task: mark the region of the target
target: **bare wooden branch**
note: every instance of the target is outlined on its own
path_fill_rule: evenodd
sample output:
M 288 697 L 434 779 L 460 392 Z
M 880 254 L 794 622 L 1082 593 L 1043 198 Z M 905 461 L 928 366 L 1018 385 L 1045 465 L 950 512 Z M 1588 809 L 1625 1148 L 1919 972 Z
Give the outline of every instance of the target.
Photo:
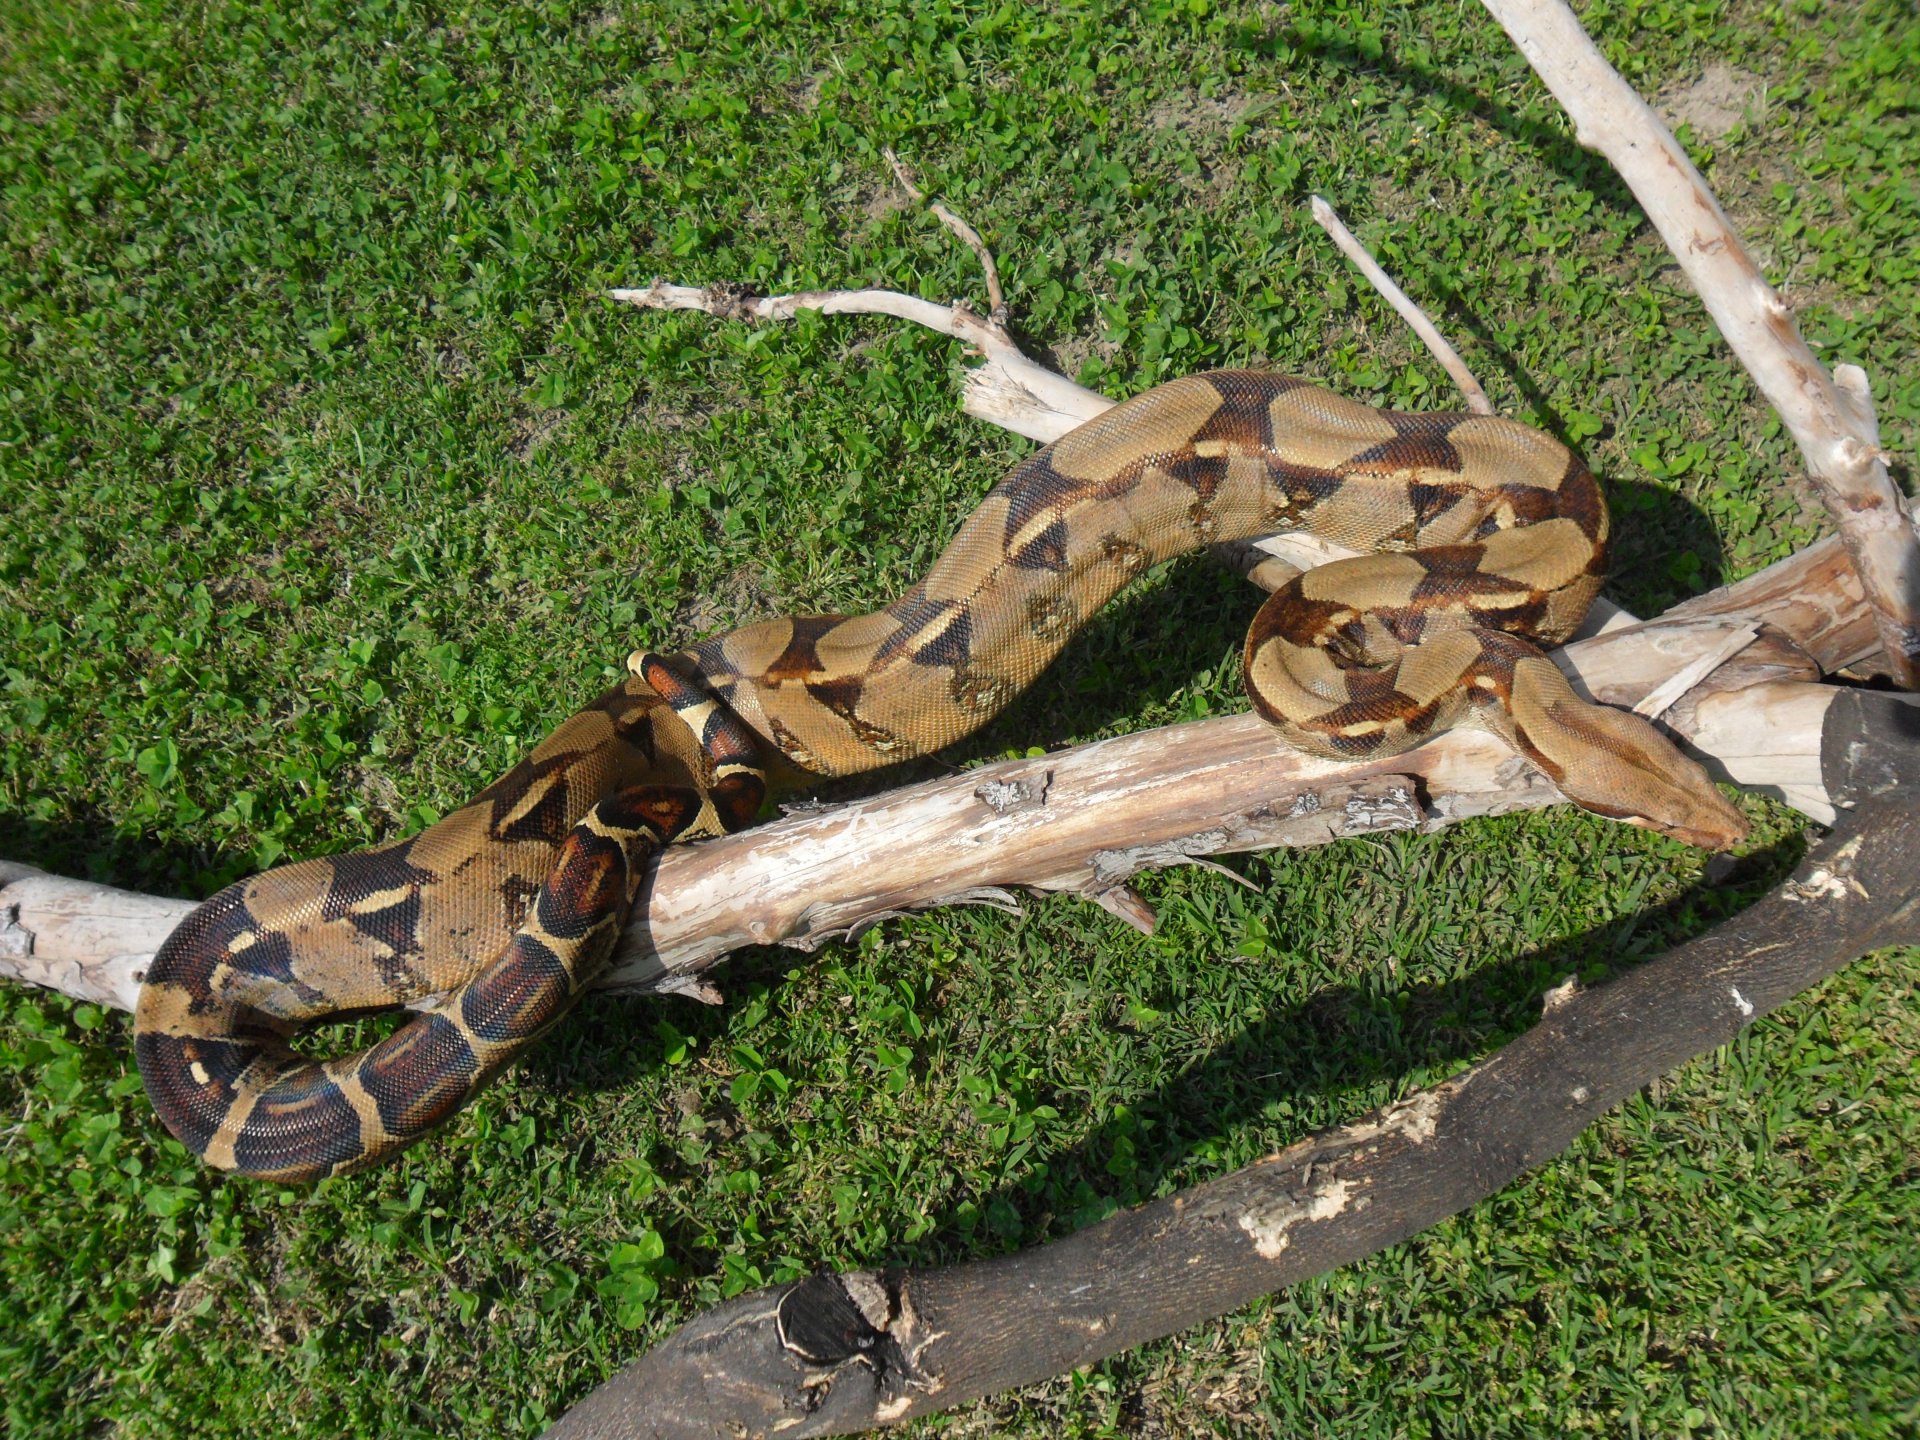
M 763 296 L 733 285 L 697 287 L 675 285 L 656 279 L 645 287 L 610 290 L 610 298 L 643 308 L 700 311 L 717 317 L 760 322 L 785 320 L 804 309 L 829 314 L 886 315 L 909 321 L 965 342 L 980 353 L 986 363 L 967 372 L 962 408 L 975 417 L 1044 443 L 1053 440 L 1114 403 L 1026 358 L 1001 330 L 960 303 L 946 306 L 895 291 L 880 289 L 834 290 Z
M 1036 759 L 1005 762 L 840 806 L 803 811 L 766 827 L 665 852 L 603 987 L 719 998 L 704 974 L 735 948 L 780 942 L 806 949 L 904 911 L 1004 897 L 1009 887 L 1076 892 L 1118 911 L 1122 898 L 1107 896 L 1138 870 L 1221 853 L 1310 844 L 1391 828 L 1437 828 L 1460 819 L 1555 803 L 1559 792 L 1496 739 L 1458 731 L 1393 760 L 1349 767 L 1288 751 L 1259 718 L 1244 714 L 1121 738 Z M 130 1010 L 150 955 L 191 906 L 34 873 L 0 888 L 0 914 L 11 915 L 12 955 L 0 951 L 0 974 Z M 1122 915 L 1137 924 L 1140 906 Z
M 1920 840 L 1920 812 L 1895 791 L 1920 782 L 1920 755 L 1906 735 L 1854 715 L 1832 741 L 1870 754 L 1873 791 L 1782 887 L 1731 921 L 1602 987 L 1556 989 L 1536 1027 L 1468 1070 L 1352 1124 L 1302 1141 L 1249 1167 L 1015 1255 L 932 1270 L 884 1269 L 825 1274 L 741 1296 L 703 1313 L 586 1397 L 547 1433 L 555 1440 L 659 1440 L 720 1434 L 744 1437 L 833 1435 L 886 1426 L 1045 1378 L 1174 1332 L 1400 1241 L 1472 1205 L 1559 1154 L 1593 1121 L 1664 1073 L 1719 1045 L 1865 951 L 1920 939 L 1920 873 L 1910 859 Z M 1852 695 L 1849 709 L 1886 699 Z
M 1559 793 L 1490 737 L 1458 732 L 1395 759 L 1347 767 L 1299 755 L 1279 744 L 1264 724 L 1244 714 L 1108 741 L 1031 760 L 1012 761 L 667 853 L 605 986 L 720 998 L 704 973 L 734 948 L 777 942 L 805 948 L 903 910 L 1005 899 L 1008 886 L 1075 891 L 1097 900 L 1139 868 L 1229 852 L 1322 842 L 1380 826 L 1382 794 L 1397 786 L 1408 799 L 1403 824 L 1432 829 L 1464 818 L 1556 803 Z M 1836 812 L 1818 777 L 1821 719 L 1834 691 L 1804 684 L 1877 644 L 1857 580 L 1837 540 L 1824 541 L 1732 586 L 1689 601 L 1653 622 L 1608 625 L 1554 656 L 1590 698 L 1633 708 L 1673 675 L 1745 643 L 1668 707 L 1662 719 L 1717 776 L 1778 796 L 1825 824 Z M 139 895 L 0 862 L 0 975 L 129 1010 L 152 952 L 192 903 Z M 1308 535 L 1268 540 L 1301 569 L 1341 552 Z M 1724 692 L 1744 697 L 1709 710 L 1704 698 Z M 1127 852 L 1109 848 L 1115 832 L 1130 836 Z
M 989 249 L 976 229 L 938 200 L 930 201 L 892 149 L 888 147 L 882 151 L 898 182 L 915 202 L 923 205 L 972 251 L 981 266 L 989 298 L 988 323 L 1005 335 L 1008 311 L 995 262 Z
M 1005 895 L 1004 885 L 1078 890 L 1136 925 L 1152 921 L 1121 887 L 1128 870 L 1111 859 L 1093 868 L 1069 826 L 1053 834 L 1051 851 L 997 838 L 1008 871 L 983 888 L 976 868 L 930 863 L 881 892 L 864 883 L 822 886 L 824 871 L 865 878 L 879 832 L 900 836 L 890 856 L 932 851 L 943 824 L 976 818 L 934 786 L 886 798 L 883 807 L 815 816 L 667 857 L 657 878 L 644 941 L 630 936 L 608 985 L 719 997 L 702 972 L 734 947 L 777 940 L 804 946 L 902 909 Z M 1591 640 L 1557 656 L 1580 687 L 1596 698 L 1661 714 L 1723 774 L 1773 791 L 1825 822 L 1834 812 L 1810 769 L 1826 696 L 1771 694 L 1798 717 L 1787 750 L 1764 741 L 1764 709 L 1721 707 L 1704 726 L 1695 710 L 1699 697 L 1752 684 L 1808 680 L 1874 649 L 1858 585 L 1832 544 L 1817 547 L 1719 594 L 1699 599 L 1644 628 L 1602 603 Z M 1138 737 L 1048 759 L 1062 787 L 1077 784 L 1092 832 L 1105 831 L 1101 794 L 1123 796 L 1139 832 L 1136 867 L 1227 850 L 1317 842 L 1343 833 L 1324 821 L 1336 798 L 1343 813 L 1394 815 L 1365 792 L 1378 784 L 1424 794 L 1427 811 L 1409 807 L 1404 824 L 1443 824 L 1465 816 L 1548 803 L 1559 797 L 1499 750 L 1480 750 L 1474 737 L 1454 737 L 1402 761 L 1323 776 L 1246 719 L 1189 727 L 1172 747 L 1184 758 L 1216 751 L 1238 787 L 1271 795 L 1290 786 L 1284 821 L 1267 804 L 1232 813 L 1215 809 L 1203 783 L 1190 803 L 1177 800 L 1161 739 Z M 788 319 L 800 310 L 891 315 L 963 339 L 988 358 L 969 378 L 968 411 L 1038 439 L 1052 439 L 1113 403 L 1025 359 L 998 323 L 886 289 L 757 296 L 737 286 L 686 287 L 657 282 L 612 294 L 629 303 L 759 321 Z M 18 930 L 0 932 L 0 971 L 129 1006 L 146 954 L 178 917 L 174 905 L 43 877 L 29 887 L 41 932 L 38 953 L 24 953 Z M 1308 566 L 1349 553 L 1313 536 L 1294 535 L 1215 549 L 1268 589 Z M 149 917 L 158 933 L 108 953 L 87 936 L 117 906 Z M 1348 235 L 1362 269 L 1392 298 L 1398 291 Z M 980 787 L 1027 784 L 1027 777 L 981 771 Z M 733 898 L 743 892 L 769 898 L 766 908 L 743 914 Z M 1438 332 L 1402 295 L 1396 304 L 1425 334 Z M 1865 378 L 1849 371 L 1840 388 L 1858 404 Z M 1144 811 L 1129 798 L 1144 784 L 1160 806 Z M 1468 394 L 1486 401 L 1469 374 L 1449 366 Z M 849 820 L 859 844 L 829 838 Z M 1345 233 L 1329 209 L 1330 233 Z
M 1317 194 L 1311 197 L 1310 208 L 1314 219 L 1425 344 L 1462 393 L 1468 408 L 1476 413 L 1490 415 L 1496 413 L 1484 390 L 1458 353 L 1426 315 L 1391 278 L 1343 222 L 1329 202 Z
M 1888 471 L 1872 414 L 1865 373 L 1852 366 L 1844 381 L 1828 373 L 1799 332 L 1791 306 L 1768 284 L 1699 173 L 1662 121 L 1607 62 L 1563 0 L 1483 0 L 1573 121 L 1577 142 L 1604 155 L 1625 180 L 1693 285 L 1723 336 L 1792 434 L 1861 579 L 1893 677 L 1906 688 L 1920 687 L 1920 536 Z
M 56 991 L 78 999 L 130 1011 L 137 996 L 139 980 L 159 944 L 195 906 L 192 901 L 150 896 L 51 875 L 23 863 L 0 860 L 0 976 Z

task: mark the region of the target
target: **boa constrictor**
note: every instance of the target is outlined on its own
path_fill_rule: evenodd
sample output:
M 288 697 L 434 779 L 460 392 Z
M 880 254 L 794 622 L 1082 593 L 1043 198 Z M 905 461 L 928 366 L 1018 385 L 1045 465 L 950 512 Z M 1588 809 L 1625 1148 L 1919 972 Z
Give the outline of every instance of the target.
M 784 618 L 748 626 L 671 657 L 635 654 L 632 677 L 565 722 L 520 764 L 464 808 L 408 839 L 273 870 L 230 887 L 191 913 L 154 958 L 135 1017 L 139 1069 L 163 1122 L 210 1165 L 298 1181 L 351 1171 L 393 1153 L 448 1116 L 555 1021 L 606 963 L 648 860 L 661 845 L 741 827 L 760 808 L 770 761 L 840 776 L 927 753 L 975 731 L 1031 682 L 1106 599 L 1151 565 L 1212 541 L 1304 528 L 1367 554 L 1296 575 L 1265 602 L 1246 641 L 1245 673 L 1255 706 L 1293 746 L 1340 758 L 1395 753 L 1448 726 L 1474 723 L 1500 733 L 1582 807 L 1718 849 L 1744 833 L 1744 822 L 1693 764 L 1639 717 L 1579 700 L 1539 647 L 1569 637 L 1603 581 L 1610 525 L 1595 479 L 1563 445 L 1497 417 L 1384 413 L 1281 375 L 1228 371 L 1169 382 L 1107 412 L 1020 464 L 982 502 L 923 580 L 893 604 L 868 616 Z M 395 1006 L 444 992 L 382 1042 L 347 1058 L 316 1062 L 295 1052 L 288 1039 L 321 1016 Z

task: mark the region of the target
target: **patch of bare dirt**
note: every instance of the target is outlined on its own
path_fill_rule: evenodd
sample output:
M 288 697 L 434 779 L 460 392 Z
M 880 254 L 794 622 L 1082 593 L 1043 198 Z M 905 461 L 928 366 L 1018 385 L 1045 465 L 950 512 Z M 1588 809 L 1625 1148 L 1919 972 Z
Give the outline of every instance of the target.
M 1103 361 L 1110 361 L 1121 349 L 1120 344 L 1103 335 L 1072 335 L 1052 348 L 1047 363 L 1056 371 L 1071 378 L 1077 376 L 1088 358 L 1097 357 Z
M 785 93 L 793 108 L 802 113 L 809 113 L 817 106 L 827 74 L 822 70 L 785 87 Z
M 674 633 L 695 640 L 779 613 L 781 607 L 775 604 L 758 567 L 751 564 L 744 564 L 731 571 L 709 590 L 704 590 L 689 597 L 676 608 Z
M 888 184 L 862 199 L 859 206 L 871 224 L 878 225 L 895 215 L 911 208 L 910 199 L 896 186 Z
M 553 409 L 517 416 L 513 422 L 514 438 L 508 450 L 516 460 L 526 462 L 564 429 L 570 418 L 569 413 L 561 409 Z
M 1217 96 L 1205 96 L 1195 92 L 1184 92 L 1167 98 L 1147 111 L 1146 120 L 1150 127 L 1183 131 L 1225 129 L 1252 113 L 1257 103 L 1255 98 L 1236 90 L 1228 90 Z
M 1715 62 L 1693 83 L 1666 86 L 1654 97 L 1654 108 L 1670 126 L 1688 125 L 1698 137 L 1708 141 L 1719 141 L 1745 120 L 1758 120 L 1764 111 L 1765 81 L 1760 77 L 1723 62 Z
M 703 427 L 718 405 L 712 397 L 688 396 L 677 404 L 657 395 L 648 394 L 630 406 L 627 415 L 627 423 L 632 430 L 667 434 Z M 669 441 L 661 448 L 661 482 L 670 490 L 701 477 L 685 445 Z
M 456 341 L 449 341 L 434 348 L 433 354 L 436 370 L 448 383 L 457 384 L 471 377 L 475 372 L 475 366 L 463 347 Z

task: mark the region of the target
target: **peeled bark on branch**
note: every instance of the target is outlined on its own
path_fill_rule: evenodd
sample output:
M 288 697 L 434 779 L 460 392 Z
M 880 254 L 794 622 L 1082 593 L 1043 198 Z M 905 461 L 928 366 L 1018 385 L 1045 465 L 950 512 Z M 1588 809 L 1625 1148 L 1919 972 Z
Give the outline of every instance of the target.
M 700 1435 L 817 1437 L 889 1425 L 1076 1368 L 1203 1321 L 1293 1283 L 1376 1252 L 1476 1203 L 1562 1152 L 1586 1126 L 1662 1074 L 1722 1043 L 1859 955 L 1886 945 L 1920 942 L 1920 812 L 1897 787 L 1920 784 L 1913 710 L 1886 697 L 1847 692 L 1834 702 L 1827 740 L 1827 783 L 1856 808 L 1782 887 L 1722 926 L 1595 990 L 1554 990 L 1539 1025 L 1463 1073 L 1349 1125 L 1303 1141 L 1242 1170 L 1016 1255 L 931 1270 L 884 1269 L 825 1274 L 741 1296 L 702 1314 L 585 1398 L 548 1432 L 552 1440 L 673 1440 Z
M 840 806 L 799 812 L 769 826 L 663 854 L 603 988 L 719 998 L 705 975 L 733 949 L 782 942 L 804 949 L 902 911 L 955 903 L 1012 903 L 1016 888 L 1079 893 L 1146 929 L 1152 917 L 1124 886 L 1133 873 L 1222 854 L 1303 845 L 1392 829 L 1436 830 L 1461 819 L 1557 804 L 1559 792 L 1497 740 L 1472 731 L 1451 732 L 1405 755 L 1355 765 L 1326 761 L 1287 750 L 1257 717 L 1242 714 L 991 765 Z M 0 861 L 0 975 L 129 1010 L 151 953 L 194 904 L 47 875 L 29 866 Z M 1773 791 L 1818 819 L 1836 814 L 1819 759 L 1833 703 L 1848 692 L 1803 681 L 1811 667 L 1794 646 L 1753 644 L 1678 705 L 1695 733 L 1695 753 L 1724 777 Z M 1595 638 L 1561 653 L 1588 688 L 1626 704 L 1643 695 L 1687 653 L 1708 653 L 1727 631 L 1718 623 L 1685 622 Z M 1725 674 L 1737 674 L 1749 688 L 1722 693 L 1711 688 Z

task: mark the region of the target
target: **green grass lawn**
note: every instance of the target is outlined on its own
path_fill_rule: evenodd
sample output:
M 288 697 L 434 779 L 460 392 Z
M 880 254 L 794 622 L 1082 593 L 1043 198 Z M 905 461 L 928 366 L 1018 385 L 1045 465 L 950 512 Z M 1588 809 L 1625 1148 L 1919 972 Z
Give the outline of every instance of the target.
M 1580 444 L 1608 483 L 1625 533 L 1613 593 L 1644 614 L 1778 558 L 1824 530 L 1791 450 L 1613 173 L 1590 155 L 1495 26 L 1475 4 L 956 4 L 228 5 L 0 0 L 0 855 L 151 892 L 200 895 L 256 867 L 399 834 L 457 806 L 616 674 L 625 654 L 782 611 L 869 609 L 907 586 L 1024 443 L 958 416 L 956 345 L 894 321 L 809 319 L 767 330 L 615 307 L 601 292 L 655 276 L 783 288 L 877 284 L 982 302 L 972 257 L 894 192 L 879 149 L 891 145 L 996 248 L 1024 343 L 1111 394 L 1222 364 L 1270 364 L 1409 409 L 1454 404 L 1445 379 L 1322 239 L 1304 199 L 1322 191 L 1458 342 L 1500 406 Z M 303 1190 L 219 1179 L 163 1133 L 140 1092 L 124 1017 L 18 988 L 0 993 L 0 1413 L 10 1436 L 529 1435 L 665 1331 L 726 1294 L 827 1266 L 955 1260 L 1027 1246 L 1230 1167 L 1448 1074 L 1530 1024 L 1548 984 L 1615 973 L 1752 900 L 1807 843 L 1790 813 L 1751 802 L 1757 832 L 1730 878 L 1661 839 L 1564 811 L 1235 862 L 1258 891 L 1195 871 L 1145 881 L 1164 925 L 1148 940 L 1078 901 L 904 920 L 814 956 L 744 953 L 718 973 L 729 1003 L 593 1001 L 448 1129 L 382 1172 Z M 1546 1171 L 1402 1246 L 1192 1332 L 916 1433 L 1903 1436 L 1920 1429 L 1920 1157 L 1914 953 L 1871 958 L 1607 1119 Z M 1585 19 L 1632 81 L 1690 119 L 1683 136 L 1824 357 L 1870 368 L 1889 449 L 1910 456 L 1920 421 L 1920 33 L 1909 1 L 1596 0 Z M 1116 604 L 959 764 L 1234 709 L 1249 590 L 1197 558 L 1165 568 Z

